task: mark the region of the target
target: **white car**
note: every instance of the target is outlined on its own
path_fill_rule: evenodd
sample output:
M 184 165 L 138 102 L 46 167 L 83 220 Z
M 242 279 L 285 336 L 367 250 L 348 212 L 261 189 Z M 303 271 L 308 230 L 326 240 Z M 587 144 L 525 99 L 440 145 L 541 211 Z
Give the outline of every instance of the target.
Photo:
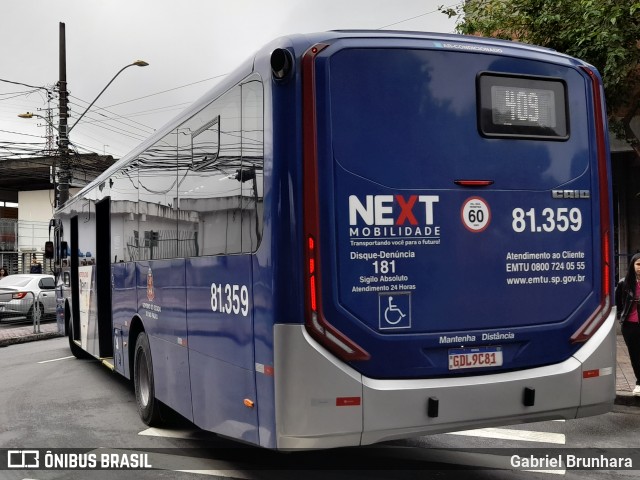
M 34 318 L 34 312 L 38 312 L 34 307 L 34 301 L 37 301 L 36 306 L 40 313 L 40 320 L 45 316 L 51 316 L 56 314 L 55 280 L 52 275 L 42 274 L 15 274 L 0 279 L 0 320 L 9 318 L 24 317 L 33 322 Z

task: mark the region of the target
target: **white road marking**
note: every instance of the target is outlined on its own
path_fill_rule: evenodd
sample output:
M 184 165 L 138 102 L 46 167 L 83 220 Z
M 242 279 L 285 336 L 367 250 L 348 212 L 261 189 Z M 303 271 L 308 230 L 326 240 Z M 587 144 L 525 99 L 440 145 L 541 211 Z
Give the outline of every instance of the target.
M 235 478 L 248 479 L 246 480 L 253 478 L 246 473 L 237 471 L 229 470 L 172 470 L 176 472 L 196 474 L 201 475 L 214 476 Z
M 449 432 L 450 435 L 455 435 L 508 440 L 524 441 L 559 444 L 564 445 L 566 442 L 566 436 L 563 434 L 544 432 L 498 428 L 487 428 L 481 429 L 453 432 Z
M 188 439 L 197 439 L 197 430 L 189 429 L 180 430 L 176 429 L 171 429 L 153 428 L 153 427 L 140 432 L 139 431 L 138 435 L 146 436 L 165 437 L 169 438 Z
M 59 361 L 69 359 L 76 358 L 73 356 L 68 356 L 66 357 L 62 357 L 60 358 L 43 361 L 37 362 L 38 364 L 42 364 Z

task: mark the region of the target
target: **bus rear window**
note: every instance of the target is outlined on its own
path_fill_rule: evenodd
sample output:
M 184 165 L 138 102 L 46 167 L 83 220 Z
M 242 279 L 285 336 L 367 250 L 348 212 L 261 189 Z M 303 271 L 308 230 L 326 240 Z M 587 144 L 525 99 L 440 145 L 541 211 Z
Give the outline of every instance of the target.
M 535 77 L 513 76 L 483 73 L 478 78 L 479 131 L 486 137 L 508 137 L 533 138 L 557 140 L 565 140 L 569 137 L 565 87 L 563 80 Z

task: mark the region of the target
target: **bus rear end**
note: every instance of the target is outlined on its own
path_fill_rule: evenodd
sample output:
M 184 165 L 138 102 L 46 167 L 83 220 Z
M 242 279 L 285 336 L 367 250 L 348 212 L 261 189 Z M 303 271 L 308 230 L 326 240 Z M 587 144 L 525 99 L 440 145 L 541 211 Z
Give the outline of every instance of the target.
M 615 324 L 611 309 L 611 232 L 609 162 L 604 100 L 598 73 L 578 60 L 533 47 L 462 37 L 371 34 L 335 34 L 300 55 L 304 178 L 302 182 L 305 303 L 304 325 L 275 325 L 278 448 L 312 448 L 375 443 L 383 440 L 478 427 L 599 414 L 611 410 L 615 394 Z

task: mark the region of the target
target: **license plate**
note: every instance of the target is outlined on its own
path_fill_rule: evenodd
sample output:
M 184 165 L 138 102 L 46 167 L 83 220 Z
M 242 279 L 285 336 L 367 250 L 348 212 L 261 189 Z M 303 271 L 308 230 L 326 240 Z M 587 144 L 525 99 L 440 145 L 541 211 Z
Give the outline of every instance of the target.
M 503 365 L 503 355 L 502 348 L 497 346 L 490 347 L 477 347 L 453 349 L 449 349 L 449 370 L 453 370 L 475 368 L 483 368 Z

